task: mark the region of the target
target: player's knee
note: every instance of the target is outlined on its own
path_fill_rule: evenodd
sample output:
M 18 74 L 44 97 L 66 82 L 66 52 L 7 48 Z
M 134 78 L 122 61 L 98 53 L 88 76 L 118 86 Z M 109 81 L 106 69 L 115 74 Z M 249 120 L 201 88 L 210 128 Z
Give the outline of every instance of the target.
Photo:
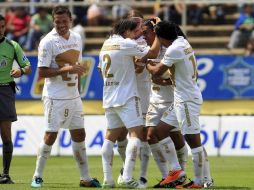
M 50 146 L 53 145 L 57 137 L 57 132 L 46 132 L 44 136 L 44 140 L 45 144 Z

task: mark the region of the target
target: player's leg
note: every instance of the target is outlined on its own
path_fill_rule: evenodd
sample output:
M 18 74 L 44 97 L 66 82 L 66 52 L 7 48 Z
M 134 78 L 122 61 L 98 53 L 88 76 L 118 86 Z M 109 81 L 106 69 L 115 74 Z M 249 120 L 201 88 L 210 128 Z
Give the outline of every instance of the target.
M 35 188 L 40 187 L 41 187 L 43 182 L 42 178 L 44 169 L 46 164 L 46 162 L 50 155 L 52 147 L 55 141 L 57 136 L 57 132 L 45 132 L 43 142 L 40 144 L 38 153 L 36 162 L 36 166 L 32 181 L 31 186 Z
M 124 165 L 123 178 L 122 177 L 123 181 L 119 184 L 123 187 L 135 188 L 138 187 L 139 183 L 135 180 L 133 178 L 132 174 L 135 164 L 139 148 L 140 149 L 142 129 L 143 121 L 142 114 L 140 106 L 140 103 L 138 98 L 134 97 L 127 101 L 127 103 L 122 107 L 118 110 L 118 114 L 124 124 L 128 130 L 129 134 L 128 145 L 127 143 L 126 152 L 126 157 Z
M 174 144 L 168 133 L 172 130 L 176 129 L 178 125 L 178 123 L 175 112 L 174 107 L 173 103 L 164 113 L 159 124 L 156 126 L 157 134 L 159 140 L 166 158 L 170 165 L 170 171 L 168 175 L 165 179 L 165 180 L 159 184 L 164 185 L 168 184 L 170 186 L 175 187 L 175 185 L 183 182 L 186 178 L 186 173 L 182 169 L 180 165 L 178 160 L 177 155 Z
M 72 145 L 73 155 L 76 161 L 80 174 L 80 187 L 101 187 L 99 182 L 95 179 L 91 178 L 89 174 L 88 163 L 87 155 L 86 152 L 85 137 L 86 135 L 84 127 L 84 116 L 83 111 L 82 102 L 80 98 L 76 98 L 67 102 L 66 103 L 65 110 L 66 117 L 65 121 L 66 127 L 68 127 L 69 128 L 72 141 Z
M 205 188 L 209 188 L 213 186 L 214 185 L 214 181 L 211 176 L 210 169 L 210 164 L 209 162 L 207 153 L 205 147 L 203 147 L 204 155 L 205 157 L 204 161 L 203 174 L 203 178 L 204 186 Z
M 10 184 L 14 183 L 11 179 L 9 175 L 9 171 L 12 159 L 13 149 L 13 145 L 11 137 L 11 121 L 0 121 L 0 126 L 1 136 L 3 144 L 2 149 L 3 168 L 3 172 L 0 176 L 0 184 Z
M 140 102 L 143 118 L 144 123 L 143 124 L 144 128 L 143 126 L 141 137 L 141 144 L 139 152 L 140 164 L 140 169 L 139 184 L 140 182 L 139 188 L 146 188 L 147 186 L 148 181 L 147 180 L 147 172 L 149 160 L 151 153 L 150 147 L 147 140 L 147 128 L 145 127 L 146 121 L 146 115 L 148 110 L 150 99 L 150 92 L 151 86 L 150 82 L 141 82 L 143 83 L 138 82 L 138 88 L 140 96 L 141 97 Z
M 17 117 L 15 105 L 15 94 L 10 86 L 1 86 L 0 93 L 0 131 L 3 145 L 2 148 L 3 169 L 3 174 L 0 175 L 0 184 L 12 184 L 13 182 L 10 177 L 9 175 L 9 171 L 12 159 L 13 151 L 13 145 L 11 135 L 11 128 L 12 122 L 17 120 Z
M 128 143 L 127 134 L 128 136 L 128 131 L 124 126 L 121 133 L 117 139 L 117 150 L 122 160 L 123 164 L 122 168 L 120 169 L 120 173 L 118 177 L 117 181 L 118 185 L 122 180 L 122 178 L 124 167 L 123 169 L 126 156 L 126 148 Z
M 180 129 L 178 128 L 170 131 L 170 136 L 172 140 L 174 143 L 176 150 L 179 163 L 180 164 L 182 169 L 184 170 L 186 169 L 186 165 L 188 158 L 188 149 L 186 145 L 185 141 Z
M 123 131 L 124 128 L 123 127 L 117 128 L 112 128 L 108 127 L 105 138 L 102 148 L 102 163 L 103 167 L 104 179 L 102 187 L 105 188 L 111 188 L 115 187 L 115 186 L 114 180 L 112 175 L 113 157 L 114 153 L 113 150 L 114 144 L 116 141 L 117 137 L 119 137 Z
M 139 181 L 140 185 L 139 188 L 146 188 L 147 186 L 147 172 L 149 160 L 151 152 L 150 147 L 147 140 L 147 129 L 146 127 L 142 127 L 141 141 L 140 152 L 139 150 L 140 164 L 140 174 Z
M 121 133 L 117 139 L 117 150 L 124 164 L 125 160 L 125 154 L 128 141 L 127 139 L 128 131 L 125 127 L 123 128 L 122 129 Z
M 107 123 L 107 129 L 104 142 L 102 148 L 102 161 L 104 177 L 102 188 L 113 188 L 115 185 L 114 180 L 112 175 L 113 153 L 114 142 L 115 143 L 117 139 L 118 140 L 126 139 L 127 131 L 125 127 L 123 127 L 123 123 L 117 114 L 115 110 L 115 109 L 119 109 L 117 108 L 108 108 L 105 110 L 105 114 Z M 123 160 L 125 160 L 125 151 L 122 156 L 124 156 Z
M 168 164 L 166 158 L 165 158 L 158 140 L 155 128 L 158 124 L 163 113 L 167 108 L 167 106 L 165 106 L 162 104 L 156 104 L 150 103 L 146 117 L 147 134 L 147 138 L 153 157 L 161 173 L 162 177 L 162 179 L 165 179 L 168 173 Z M 160 182 L 154 186 L 155 188 L 159 187 Z
M 190 147 L 191 149 L 193 165 L 194 177 L 194 181 L 189 184 L 187 184 L 183 187 L 187 186 L 189 188 L 203 188 L 203 174 L 204 158 L 204 154 L 203 147 L 201 143 L 200 132 L 199 119 L 200 105 L 194 103 L 188 102 L 184 102 L 176 105 L 175 108 L 177 118 L 181 126 L 183 135 L 184 135 L 186 141 Z
M 52 147 L 56 139 L 59 128 L 59 122 L 63 116 L 62 115 L 59 111 L 61 107 L 64 102 L 56 101 L 53 100 L 48 98 L 46 98 L 42 101 L 44 101 L 44 115 L 46 123 L 46 129 L 43 140 L 39 146 L 39 149 L 37 157 L 36 166 L 32 181 L 31 186 L 37 188 L 37 187 L 41 187 L 43 182 L 42 178 L 43 174 L 43 171 L 45 167 L 46 163 L 47 160 L 50 155 Z

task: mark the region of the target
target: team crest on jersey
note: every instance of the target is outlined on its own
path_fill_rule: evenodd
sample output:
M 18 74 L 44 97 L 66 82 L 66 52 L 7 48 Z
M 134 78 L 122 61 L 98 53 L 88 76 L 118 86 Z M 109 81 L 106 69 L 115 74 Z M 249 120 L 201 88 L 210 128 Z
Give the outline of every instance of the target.
M 4 60 L 2 60 L 0 64 L 0 68 L 6 67 L 7 66 L 7 62 L 4 58 Z

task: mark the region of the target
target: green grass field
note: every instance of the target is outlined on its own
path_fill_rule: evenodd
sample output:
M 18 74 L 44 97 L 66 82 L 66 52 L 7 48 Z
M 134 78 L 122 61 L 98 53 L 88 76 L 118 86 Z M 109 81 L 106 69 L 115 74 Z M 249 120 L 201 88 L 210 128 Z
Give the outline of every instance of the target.
M 254 157 L 210 157 L 211 170 L 215 183 L 215 187 L 212 189 L 254 189 Z M 54 190 L 69 189 L 76 190 L 74 189 L 79 189 L 79 175 L 73 157 L 50 157 L 47 163 L 44 173 L 44 185 L 42 189 Z M 12 161 L 11 176 L 15 183 L 11 185 L 0 185 L 0 190 L 24 190 L 31 189 L 30 186 L 31 179 L 34 171 L 35 165 L 36 157 L 23 157 L 15 156 Z M 89 157 L 89 167 L 91 176 L 97 178 L 101 182 L 103 178 L 102 166 L 101 161 L 101 157 Z M 148 185 L 151 187 L 160 180 L 161 176 L 152 158 L 150 158 L 148 173 Z M 120 157 L 116 156 L 114 159 L 114 163 L 113 174 L 116 181 L 121 165 Z M 188 178 L 192 178 L 192 168 L 191 161 L 189 158 L 187 169 Z M 138 162 L 134 172 L 134 177 L 138 177 L 139 173 L 139 164 Z

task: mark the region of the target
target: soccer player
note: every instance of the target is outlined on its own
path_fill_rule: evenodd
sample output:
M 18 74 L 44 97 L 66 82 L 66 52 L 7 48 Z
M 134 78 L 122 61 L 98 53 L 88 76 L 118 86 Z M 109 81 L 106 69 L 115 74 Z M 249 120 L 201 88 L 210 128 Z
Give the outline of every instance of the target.
M 103 92 L 103 107 L 105 108 L 105 112 L 107 123 L 107 129 L 105 138 L 102 149 L 102 159 L 104 175 L 104 182 L 102 186 L 107 188 L 116 186 L 115 185 L 112 175 L 112 169 L 113 147 L 115 142 L 123 130 L 124 125 L 128 129 L 129 137 L 126 151 L 126 155 L 122 179 L 119 185 L 123 187 L 131 188 L 135 188 L 139 186 L 139 183 L 133 179 L 132 174 L 136 159 L 137 153 L 140 147 L 140 142 L 143 123 L 142 114 L 137 86 L 134 64 L 133 57 L 157 56 L 158 48 L 159 50 L 158 39 L 153 45 L 149 51 L 149 47 L 139 46 L 134 40 L 140 32 L 137 21 L 133 19 L 125 19 L 118 22 L 113 28 L 111 36 L 104 43 L 100 53 L 100 58 L 99 67 L 103 76 L 104 83 Z
M 172 83 L 170 79 L 165 80 L 158 77 L 152 77 L 153 82 L 151 88 L 150 98 L 150 102 L 146 119 L 146 125 L 148 129 L 148 133 L 147 138 L 155 161 L 162 175 L 162 178 L 165 179 L 168 174 L 168 164 L 166 160 L 173 157 L 169 155 L 168 157 L 162 159 L 163 154 L 161 149 L 165 148 L 165 146 L 161 146 L 157 138 L 156 132 L 156 128 L 163 114 L 172 104 L 174 99 Z M 171 142 L 169 147 L 168 145 L 167 148 L 172 153 L 175 148 L 177 152 L 178 161 L 184 171 L 185 169 L 185 165 L 187 161 L 188 154 L 188 150 L 185 144 L 183 137 L 179 128 L 178 127 L 172 130 L 164 131 L 170 141 Z M 152 44 L 154 40 L 156 35 L 153 29 L 153 19 L 149 19 L 144 22 L 144 35 L 146 42 L 147 40 L 148 46 Z M 157 59 L 151 60 L 155 63 L 159 63 L 163 57 L 167 49 L 163 46 L 161 46 L 160 52 Z M 162 187 L 159 183 L 153 187 L 157 188 Z M 175 146 L 170 146 L 173 142 Z M 175 126 L 178 126 L 178 123 L 175 123 Z M 174 159 L 170 160 L 170 162 L 174 161 Z M 181 179 L 183 182 L 184 178 Z M 171 165 L 173 163 L 168 163 Z
M 157 23 L 155 30 L 156 34 L 160 41 L 167 49 L 166 53 L 160 63 L 155 65 L 151 64 L 146 65 L 148 69 L 154 76 L 159 76 L 169 69 L 170 69 L 172 75 L 172 82 L 174 86 L 174 105 L 168 110 L 167 114 L 162 117 L 161 121 L 156 128 L 158 129 L 158 136 L 159 140 L 164 140 L 165 138 L 163 131 L 174 128 L 174 123 L 179 123 L 183 134 L 188 144 L 191 148 L 194 172 L 194 180 L 182 186 L 177 186 L 177 188 L 203 188 L 203 169 L 205 156 L 200 137 L 200 129 L 199 120 L 200 108 L 203 102 L 201 92 L 197 85 L 197 67 L 194 52 L 191 46 L 185 38 L 177 35 L 177 28 L 175 24 L 164 21 Z M 171 172 L 169 175 L 161 184 L 165 184 L 171 182 L 173 178 L 173 174 Z
M 9 175 L 9 171 L 11 163 L 13 151 L 13 145 L 11 137 L 11 128 L 12 122 L 16 121 L 17 117 L 15 105 L 15 91 L 16 86 L 13 78 L 18 78 L 25 74 L 29 74 L 31 71 L 30 63 L 24 54 L 20 46 L 17 42 L 7 39 L 4 35 L 6 27 L 6 23 L 4 17 L 0 14 L 0 128 L 1 138 L 3 143 L 2 150 L 3 168 L 3 172 L 0 176 L 0 184 L 10 184 L 15 183 L 11 179 Z M 13 63 L 15 59 L 18 64 L 19 68 L 13 68 Z
M 151 80 L 150 79 L 149 72 L 145 69 L 145 65 L 144 64 L 140 65 L 135 65 L 135 67 L 137 83 L 138 92 L 140 97 L 141 108 L 143 117 L 144 124 L 145 126 L 146 114 L 148 109 L 150 93 Z M 147 132 L 146 128 L 144 127 L 143 126 L 142 132 L 141 139 L 141 143 L 139 152 L 140 164 L 139 188 L 146 188 L 147 186 L 147 182 L 148 182 L 146 178 L 149 159 L 151 153 L 149 145 L 146 138 Z M 137 36 L 135 40 L 138 45 L 143 47 L 144 49 L 147 45 L 147 44 L 144 38 L 142 26 L 143 26 L 143 16 L 140 11 L 134 10 L 130 10 L 127 15 L 127 18 L 131 18 L 137 21 L 139 29 L 139 33 L 137 33 Z M 121 141 L 117 141 L 118 143 L 118 150 L 122 158 L 124 153 L 124 147 L 126 150 L 127 141 L 126 137 L 125 139 Z M 118 183 L 120 183 L 122 178 L 122 175 L 123 167 L 118 178 Z
M 45 77 L 45 82 L 42 95 L 44 103 L 44 112 L 46 124 L 46 128 L 43 141 L 40 145 L 37 158 L 36 167 L 32 182 L 30 187 L 38 188 L 42 187 L 43 182 L 42 178 L 45 165 L 57 136 L 58 132 L 60 128 L 68 128 L 70 132 L 72 143 L 73 154 L 80 172 L 80 187 L 100 187 L 98 180 L 94 179 L 89 176 L 85 142 L 85 135 L 82 102 L 80 96 L 78 84 L 79 78 L 85 71 L 85 68 L 79 64 L 82 57 L 82 43 L 80 35 L 73 32 L 70 29 L 72 22 L 72 17 L 68 8 L 61 6 L 56 6 L 52 12 L 53 21 L 54 25 L 54 29 L 45 36 L 41 41 L 39 45 L 38 60 L 38 68 L 40 77 Z

